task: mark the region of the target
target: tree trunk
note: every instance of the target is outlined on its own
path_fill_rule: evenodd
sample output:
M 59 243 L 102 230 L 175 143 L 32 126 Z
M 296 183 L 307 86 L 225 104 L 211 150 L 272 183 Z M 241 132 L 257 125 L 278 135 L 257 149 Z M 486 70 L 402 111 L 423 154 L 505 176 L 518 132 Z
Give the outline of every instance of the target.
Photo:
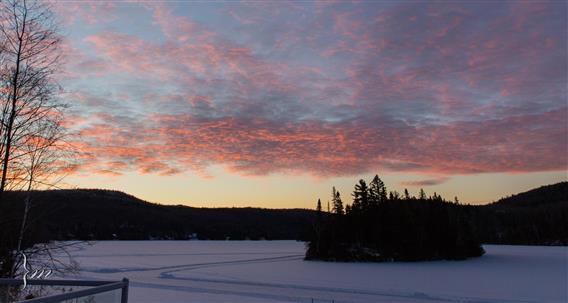
M 17 99 L 18 89 L 18 78 L 20 71 L 21 60 L 22 44 L 22 37 L 24 36 L 26 20 L 24 14 L 24 19 L 22 23 L 22 31 L 19 36 L 17 57 L 16 58 L 16 65 L 12 85 L 13 85 L 11 105 L 11 110 L 6 132 L 6 143 L 5 152 L 3 160 L 2 173 L 2 178 L 0 181 L 0 204 L 2 203 L 3 193 L 5 188 L 8 166 L 10 156 L 10 152 L 12 140 L 12 130 L 15 118 L 16 112 Z

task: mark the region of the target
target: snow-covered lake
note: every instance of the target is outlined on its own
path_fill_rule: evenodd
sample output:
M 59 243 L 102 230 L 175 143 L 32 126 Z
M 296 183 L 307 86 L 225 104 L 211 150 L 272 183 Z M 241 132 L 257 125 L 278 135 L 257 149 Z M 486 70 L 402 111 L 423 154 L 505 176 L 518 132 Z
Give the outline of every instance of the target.
M 447 261 L 403 263 L 335 263 L 303 261 L 304 243 L 292 241 L 102 241 L 71 252 L 81 266 L 80 277 L 91 279 L 118 280 L 126 276 L 131 282 L 129 302 L 313 302 L 428 302 L 568 302 L 567 259 L 568 247 L 484 246 L 487 252 L 483 257 L 464 261 Z

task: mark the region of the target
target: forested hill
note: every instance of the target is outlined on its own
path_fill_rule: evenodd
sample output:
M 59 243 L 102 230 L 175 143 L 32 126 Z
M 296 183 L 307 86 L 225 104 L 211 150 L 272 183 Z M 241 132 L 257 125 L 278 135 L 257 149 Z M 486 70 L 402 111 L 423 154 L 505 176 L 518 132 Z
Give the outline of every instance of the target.
M 302 209 L 220 208 L 199 208 L 154 204 L 121 192 L 106 190 L 77 189 L 73 190 L 57 190 L 32 192 L 31 224 L 29 232 L 44 240 L 93 239 L 186 239 L 196 236 L 200 239 L 288 239 L 307 240 L 313 231 L 315 211 Z M 568 244 L 568 213 L 568 182 L 562 182 L 557 184 L 545 186 L 509 197 L 487 205 L 479 206 L 471 206 L 463 205 L 473 217 L 473 222 L 475 233 L 483 243 L 518 244 Z M 24 192 L 6 192 L 7 205 L 0 216 L 0 226 L 19 226 L 22 217 Z
M 522 206 L 526 207 L 535 206 L 541 206 L 546 204 L 563 203 L 568 203 L 568 182 L 561 182 L 555 184 L 543 186 L 528 191 L 503 198 L 492 204 L 495 206 Z
M 568 245 L 568 197 L 568 182 L 560 182 L 560 183 L 544 186 L 504 198 L 490 204 L 478 207 L 476 212 L 474 212 L 476 227 L 481 238 L 484 243 L 536 245 Z
M 35 229 L 43 239 L 63 240 L 70 239 L 132 239 L 186 239 L 196 237 L 204 239 L 306 239 L 306 234 L 309 230 L 313 211 L 300 209 L 223 208 L 197 208 L 185 206 L 162 205 L 147 202 L 122 192 L 106 190 L 78 189 L 74 190 L 33 191 L 31 214 Z M 23 211 L 24 192 L 10 192 L 6 194 L 11 206 L 8 216 L 17 225 Z

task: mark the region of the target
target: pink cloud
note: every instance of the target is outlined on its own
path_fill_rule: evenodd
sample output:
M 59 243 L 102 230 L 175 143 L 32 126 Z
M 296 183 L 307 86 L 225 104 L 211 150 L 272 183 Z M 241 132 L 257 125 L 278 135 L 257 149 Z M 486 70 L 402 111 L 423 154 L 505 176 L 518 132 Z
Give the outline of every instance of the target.
M 117 1 L 82 0 L 84 1 L 66 1 L 48 0 L 55 11 L 63 21 L 66 26 L 71 26 L 76 23 L 82 23 L 92 25 L 109 22 L 119 18 L 116 14 L 117 5 Z
M 152 117 L 155 126 L 136 130 L 134 134 L 102 125 L 96 125 L 82 132 L 82 136 L 92 139 L 92 145 L 84 149 L 111 163 L 121 162 L 120 170 L 136 169 L 143 173 L 155 173 L 170 174 L 189 168 L 200 170 L 213 163 L 223 164 L 231 171 L 247 175 L 262 175 L 275 172 L 298 173 L 310 172 L 317 176 L 332 176 L 356 174 L 380 169 L 443 174 L 493 172 L 519 172 L 557 170 L 566 169 L 568 165 L 565 155 L 567 143 L 566 128 L 557 128 L 558 124 L 568 118 L 564 109 L 543 114 L 487 121 L 482 123 L 455 123 L 450 125 L 415 128 L 409 126 L 381 123 L 379 131 L 369 126 L 374 125 L 369 121 L 357 123 L 323 123 L 316 121 L 297 123 L 279 124 L 262 119 L 242 120 L 232 118 L 212 119 L 201 119 L 178 115 Z M 535 125 L 543 133 L 535 134 Z
M 272 5 L 231 7 L 227 13 L 245 34 L 235 39 L 181 14 L 165 3 L 145 3 L 164 39 L 146 39 L 141 35 L 114 30 L 91 33 L 84 41 L 91 46 L 92 56 L 76 52 L 76 70 L 90 70 L 112 78 L 130 77 L 134 83 L 105 96 L 101 93 L 78 93 L 73 97 L 90 109 L 106 106 L 119 98 L 134 115 L 107 112 L 80 129 L 86 143 L 81 147 L 89 156 L 89 168 L 117 173 L 132 170 L 142 173 L 174 174 L 188 169 L 204 174 L 208 165 L 221 164 L 237 174 L 260 175 L 278 172 L 311 174 L 324 177 L 357 174 L 376 170 L 409 171 L 443 177 L 418 181 L 423 185 L 443 181 L 445 176 L 458 173 L 547 171 L 567 169 L 566 37 L 555 34 L 563 23 L 554 2 L 520 5 L 507 2 L 491 4 L 455 3 L 444 5 L 437 3 L 404 3 L 388 6 L 364 3 L 321 6 L 310 21 L 282 22 L 293 12 L 311 13 L 303 7 L 276 7 Z

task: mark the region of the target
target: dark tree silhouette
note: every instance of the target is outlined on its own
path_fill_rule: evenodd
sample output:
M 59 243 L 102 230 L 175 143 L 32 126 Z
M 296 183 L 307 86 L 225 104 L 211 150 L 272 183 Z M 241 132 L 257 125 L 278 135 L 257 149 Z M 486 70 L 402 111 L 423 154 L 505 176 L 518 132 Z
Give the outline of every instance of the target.
M 336 191 L 335 187 L 333 187 L 332 192 L 332 198 L 333 210 L 332 208 L 333 213 L 337 214 L 338 215 L 343 215 L 344 213 L 344 208 L 343 203 L 341 199 L 340 192 L 338 191 Z
M 60 163 L 65 161 L 57 151 L 62 140 L 63 131 L 62 116 L 65 106 L 58 97 L 60 90 L 56 76 L 59 69 L 63 53 L 62 46 L 62 38 L 58 30 L 57 21 L 48 1 L 30 0 L 2 0 L 0 4 L 0 168 L 0 264 L 0 276 L 13 277 L 22 263 L 21 251 L 25 250 L 29 258 L 34 253 L 37 260 L 39 255 L 51 259 L 51 247 L 46 245 L 44 250 L 33 250 L 40 246 L 28 232 L 32 230 L 33 220 L 28 216 L 31 208 L 31 194 L 28 195 L 19 212 L 8 208 L 5 197 L 7 190 L 25 190 L 29 192 L 39 184 L 44 188 L 50 185 Z
M 353 197 L 353 201 L 352 210 L 356 212 L 362 212 L 368 210 L 369 206 L 369 194 L 368 187 L 365 181 L 361 179 L 355 186 L 355 189 L 352 195 Z
M 404 199 L 406 200 L 410 200 L 410 196 L 408 191 L 405 187 L 404 192 Z
M 318 235 L 309 244 L 305 259 L 315 259 L 333 261 L 408 261 L 448 259 L 457 260 L 479 256 L 484 253 L 479 240 L 472 227 L 473 218 L 467 209 L 444 199 L 436 193 L 427 199 L 426 193 L 421 189 L 419 199 L 411 198 L 407 190 L 403 200 L 397 191 L 391 191 L 387 198 L 386 187 L 379 177 L 375 176 L 368 187 L 364 180 L 360 180 L 355 186 L 353 194 L 353 204 L 347 207 L 346 216 L 336 217 L 321 221 Z M 333 188 L 334 196 L 337 191 Z
M 422 188 L 421 187 L 419 194 L 419 199 L 422 200 L 426 200 L 426 194 Z
M 375 176 L 371 182 L 370 181 L 368 192 L 368 196 L 369 204 L 371 208 L 375 208 L 381 203 L 386 201 L 387 200 L 386 191 L 387 191 L 383 181 L 380 179 L 378 175 L 375 175 Z
M 568 221 L 568 182 L 562 182 L 515 195 L 487 205 L 468 205 L 417 199 L 410 194 L 410 200 L 387 201 L 380 206 L 378 211 L 359 214 L 350 211 L 350 203 L 344 204 L 347 214 L 343 216 L 330 215 L 324 208 L 321 214 L 321 252 L 310 256 L 318 259 L 339 260 L 342 252 L 344 260 L 387 260 L 390 255 L 393 260 L 416 259 L 427 259 L 424 255 L 441 250 L 441 242 L 453 243 L 462 236 L 466 239 L 478 238 L 480 243 L 531 245 L 568 245 L 568 229 L 562 228 Z M 29 219 L 35 223 L 29 226 L 29 241 L 70 240 L 103 240 L 186 239 L 193 233 L 197 233 L 199 239 L 275 239 L 306 240 L 313 241 L 318 211 L 301 209 L 280 210 L 249 208 L 224 208 L 214 209 L 152 204 L 123 193 L 113 191 L 76 189 L 66 190 L 32 191 L 34 206 L 30 210 Z M 7 191 L 2 216 L 6 218 L 18 218 L 15 222 L 19 224 L 27 193 Z M 407 256 L 396 251 L 421 253 Z M 441 253 L 433 257 L 443 258 Z M 446 232 L 456 230 L 453 235 Z

